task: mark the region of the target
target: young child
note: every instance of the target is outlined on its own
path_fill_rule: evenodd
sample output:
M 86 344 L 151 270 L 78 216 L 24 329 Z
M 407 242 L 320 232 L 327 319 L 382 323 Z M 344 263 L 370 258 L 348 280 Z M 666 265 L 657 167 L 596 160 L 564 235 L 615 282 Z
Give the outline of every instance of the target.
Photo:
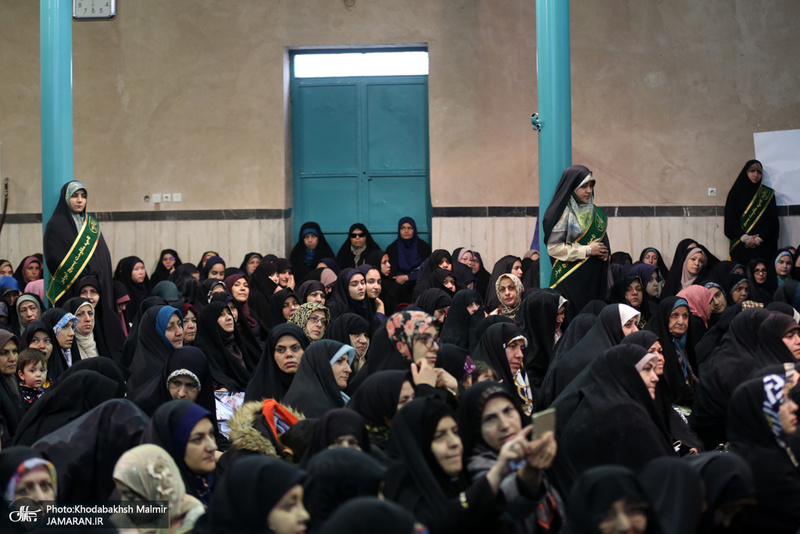
M 17 361 L 17 373 L 20 380 L 19 387 L 21 396 L 29 408 L 46 390 L 44 386 L 47 379 L 47 356 L 38 349 L 25 349 L 19 355 Z
M 483 381 L 491 380 L 495 381 L 499 379 L 498 378 L 495 372 L 489 365 L 484 362 L 480 361 L 474 361 L 475 369 L 471 375 L 472 380 L 472 384 L 476 384 Z

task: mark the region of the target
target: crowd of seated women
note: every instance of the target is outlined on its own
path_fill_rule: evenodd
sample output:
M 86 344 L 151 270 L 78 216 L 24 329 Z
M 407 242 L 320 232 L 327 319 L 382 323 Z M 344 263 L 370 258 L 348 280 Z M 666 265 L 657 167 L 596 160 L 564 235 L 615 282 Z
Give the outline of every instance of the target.
M 605 251 L 608 275 L 600 299 L 579 308 L 558 289 L 540 288 L 538 252 L 505 256 L 486 269 L 478 250 L 434 250 L 418 236 L 414 219 L 399 220 L 397 239 L 383 251 L 363 224 L 354 224 L 336 252 L 317 223 L 306 222 L 288 258 L 253 252 L 233 262 L 209 250 L 194 264 L 182 262 L 177 250 L 163 249 L 150 276 L 144 259 L 128 255 L 115 265 L 113 299 L 95 275 L 78 278 L 74 297 L 45 309 L 40 255 L 30 255 L 16 267 L 0 259 L 0 288 L 6 312 L 0 335 L 0 486 L 6 507 L 22 498 L 63 502 L 169 501 L 169 527 L 154 526 L 152 516 L 117 513 L 107 523 L 127 532 L 403 532 L 459 533 L 546 532 L 796 532 L 800 526 L 800 466 L 796 457 L 800 346 L 800 259 L 791 247 L 746 262 L 721 261 L 693 238 L 677 244 L 671 267 L 656 247 L 645 248 L 635 263 L 629 253 Z M 0 512 L 3 533 L 21 528 Z M 103 352 L 118 342 L 122 349 L 117 358 Z M 554 420 L 536 415 L 552 407 Z M 110 331 L 124 333 L 120 340 L 107 339 Z

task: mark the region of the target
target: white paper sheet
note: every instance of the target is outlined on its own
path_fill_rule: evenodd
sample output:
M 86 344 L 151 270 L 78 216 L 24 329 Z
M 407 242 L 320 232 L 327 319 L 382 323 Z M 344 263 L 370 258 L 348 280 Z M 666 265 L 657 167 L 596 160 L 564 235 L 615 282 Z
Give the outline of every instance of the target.
M 762 162 L 764 170 L 763 180 L 765 184 L 775 189 L 777 205 L 800 205 L 800 130 L 787 130 L 781 131 L 753 133 L 756 159 Z

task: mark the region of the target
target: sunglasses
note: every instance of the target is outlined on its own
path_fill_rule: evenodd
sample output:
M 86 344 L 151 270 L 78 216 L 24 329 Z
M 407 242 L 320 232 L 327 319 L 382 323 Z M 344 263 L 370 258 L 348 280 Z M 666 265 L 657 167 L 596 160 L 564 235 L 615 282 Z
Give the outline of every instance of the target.
M 350 233 L 350 237 L 353 238 L 360 238 L 365 237 L 366 234 L 353 232 L 354 233 Z

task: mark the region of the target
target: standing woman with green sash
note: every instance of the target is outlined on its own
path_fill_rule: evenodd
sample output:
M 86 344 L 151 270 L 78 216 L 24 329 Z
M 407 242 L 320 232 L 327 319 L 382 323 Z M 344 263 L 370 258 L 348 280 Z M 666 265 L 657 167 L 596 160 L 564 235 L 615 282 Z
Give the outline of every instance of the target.
M 547 250 L 553 264 L 550 287 L 555 289 L 571 303 L 568 309 L 576 313 L 593 299 L 604 299 L 608 286 L 607 276 L 609 249 L 606 214 L 593 203 L 596 180 L 589 169 L 581 165 L 573 165 L 564 171 L 554 196 L 544 215 L 542 224 Z
M 86 213 L 87 189 L 81 182 L 71 181 L 63 186 L 55 209 L 45 228 L 44 237 L 44 254 L 49 273 L 46 300 L 50 307 L 61 305 L 70 298 L 78 296 L 77 279 L 87 276 L 95 276 L 99 283 L 100 300 L 96 310 L 96 319 L 102 336 L 95 336 L 99 355 L 119 359 L 125 338 L 116 311 L 110 254 L 96 219 Z
M 777 249 L 780 230 L 777 207 L 774 190 L 762 184 L 763 166 L 758 160 L 750 160 L 744 166 L 730 190 L 725 204 L 724 225 L 725 234 L 730 241 L 729 245 L 730 259 L 746 266 L 750 260 L 757 258 L 772 258 Z

